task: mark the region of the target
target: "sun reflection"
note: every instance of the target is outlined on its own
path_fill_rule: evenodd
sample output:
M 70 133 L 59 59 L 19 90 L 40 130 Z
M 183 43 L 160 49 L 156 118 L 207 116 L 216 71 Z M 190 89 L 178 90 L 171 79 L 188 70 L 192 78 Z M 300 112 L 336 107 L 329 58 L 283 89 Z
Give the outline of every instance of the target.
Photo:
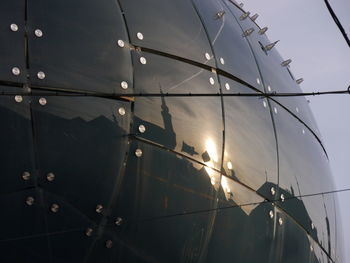
M 206 150 L 208 153 L 212 161 L 215 161 L 213 162 L 217 163 L 219 159 L 216 146 L 213 140 L 209 138 L 208 140 L 207 138 L 206 145 Z

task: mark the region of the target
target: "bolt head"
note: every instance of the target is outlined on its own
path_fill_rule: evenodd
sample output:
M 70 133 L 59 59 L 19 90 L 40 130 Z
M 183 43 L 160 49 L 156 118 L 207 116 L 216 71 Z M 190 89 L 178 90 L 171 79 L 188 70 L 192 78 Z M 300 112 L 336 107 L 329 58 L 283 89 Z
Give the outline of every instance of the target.
M 260 85 L 260 83 L 261 83 L 259 78 L 256 79 L 258 85 Z
M 144 57 L 140 57 L 140 63 L 142 64 L 146 64 L 147 62 L 146 58 Z
M 30 179 L 31 175 L 29 172 L 25 171 L 24 173 L 23 171 L 22 178 L 23 180 L 28 181 Z
M 139 40 L 143 40 L 144 37 L 143 34 L 140 32 L 137 33 L 137 37 Z
M 35 36 L 39 37 L 39 38 L 43 36 L 43 34 L 42 30 L 38 29 L 36 29 L 34 33 L 35 33 Z
M 105 244 L 107 246 L 105 247 L 109 249 L 112 248 L 113 244 L 114 243 L 110 240 L 107 240 Z
M 121 84 L 120 83 L 122 89 L 126 90 L 128 87 L 128 83 L 126 81 L 122 81 Z
M 209 59 L 210 61 L 211 57 L 209 53 L 205 53 L 205 57 L 208 61 Z
M 275 114 L 279 113 L 278 112 L 277 108 L 275 106 L 274 109 Z
M 118 113 L 123 116 L 124 114 L 125 116 L 126 111 L 124 107 L 121 107 L 118 109 Z
M 50 182 L 54 181 L 55 177 L 56 176 L 52 173 L 48 173 L 47 176 L 47 180 Z
M 268 92 L 272 92 L 272 88 L 270 86 L 266 87 L 268 88 Z
M 119 47 L 123 48 L 125 45 L 124 41 L 122 40 L 118 40 L 117 43 Z
M 229 83 L 225 83 L 225 86 L 226 90 L 230 90 L 230 86 Z
M 210 77 L 209 80 L 210 84 L 213 85 L 215 84 L 215 81 L 213 77 Z
M 21 103 L 23 101 L 23 97 L 21 95 L 17 95 L 15 96 L 15 100 L 17 103 Z
M 45 79 L 46 76 L 44 72 L 40 71 L 37 73 L 37 75 L 38 79 L 42 80 Z
M 275 195 L 276 192 L 274 187 L 270 187 L 272 188 L 270 190 L 272 195 Z
M 17 76 L 20 75 L 21 72 L 19 68 L 17 67 L 13 67 L 12 70 L 13 75 Z
M 263 101 L 263 105 L 266 109 L 267 105 L 267 103 L 264 99 Z
M 140 133 L 144 133 L 146 130 L 145 126 L 141 124 L 142 125 L 139 125 L 138 129 Z
M 40 105 L 45 106 L 47 104 L 47 100 L 46 99 L 42 97 L 42 98 L 39 99 L 39 103 Z
M 270 218 L 272 219 L 274 216 L 274 214 L 272 210 L 270 210 L 269 213 Z
M 57 213 L 59 209 L 59 205 L 54 203 L 54 205 L 53 203 L 50 209 L 53 213 Z
M 280 197 L 282 202 L 286 201 L 285 200 L 284 194 L 280 194 L 282 195 Z
M 85 233 L 87 237 L 88 236 L 92 236 L 93 230 L 92 228 L 87 228 Z
M 220 62 L 223 66 L 225 63 L 225 62 L 223 58 L 221 56 L 220 61 Z
M 34 203 L 34 198 L 30 196 L 28 198 L 27 196 L 26 203 L 28 206 L 32 206 Z
M 99 204 L 98 206 L 97 204 L 95 211 L 98 213 L 102 213 L 103 209 L 103 206 Z
M 138 158 L 142 156 L 142 154 L 143 154 L 141 149 L 136 149 L 135 154 L 137 158 L 138 156 Z
M 231 170 L 233 169 L 233 165 L 231 161 L 228 161 L 227 163 L 227 167 L 230 171 Z
M 280 226 L 281 225 L 283 224 L 283 219 L 281 218 L 280 217 L 278 221 Z
M 18 31 L 19 28 L 17 24 L 11 24 L 10 27 L 11 31 L 15 32 Z

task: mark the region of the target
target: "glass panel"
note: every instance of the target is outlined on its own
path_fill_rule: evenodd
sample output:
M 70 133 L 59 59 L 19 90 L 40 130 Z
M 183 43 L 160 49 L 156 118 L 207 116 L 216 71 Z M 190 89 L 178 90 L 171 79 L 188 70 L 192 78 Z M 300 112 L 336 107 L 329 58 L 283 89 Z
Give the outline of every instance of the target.
M 187 0 L 179 0 L 175 1 L 169 0 L 120 0 L 130 34 L 132 44 L 153 49 L 209 65 L 214 67 L 215 63 L 213 59 L 208 60 L 205 55 L 207 52 L 211 57 L 213 56 L 210 44 L 207 37 L 205 30 L 199 17 L 191 2 Z
M 125 92 L 121 87 L 121 82 L 126 81 L 132 88 L 132 69 L 130 53 L 127 43 L 128 39 L 124 22 L 120 9 L 116 0 L 107 0 L 102 3 L 93 0 L 59 1 L 50 2 L 45 0 L 28 1 L 29 45 L 30 69 L 33 85 L 52 86 L 69 89 L 84 90 L 100 92 L 115 93 Z M 36 76 L 40 70 L 45 73 L 45 79 L 40 79 Z M 38 38 L 35 34 L 35 29 L 41 29 L 43 36 Z M 122 40 L 126 43 L 124 47 L 118 46 L 118 40 Z
M 247 185 L 265 196 L 270 197 L 270 187 L 277 187 L 277 160 L 276 143 L 271 116 L 267 100 L 260 97 L 224 97 L 225 123 L 225 143 L 224 162 L 223 166 L 225 174 Z M 249 93 L 250 89 L 220 76 L 220 81 L 223 85 L 222 90 L 227 82 L 230 86 L 230 93 Z
M 123 247 L 123 262 L 143 262 L 150 258 L 158 262 L 183 262 L 190 257 L 195 262 L 205 254 L 210 237 L 211 229 L 215 216 L 218 202 L 217 197 L 220 184 L 220 174 L 214 170 L 176 154 L 152 145 L 135 140 L 131 145 L 122 186 L 118 200 L 118 204 L 110 215 L 114 218 L 121 217 L 125 223 L 124 229 L 129 231 L 122 231 L 120 239 L 129 241 Z M 138 148 L 143 151 L 139 158 L 134 154 Z
M 234 15 L 244 31 L 253 27 L 254 32 L 246 37 L 254 53 L 259 69 L 261 73 L 266 92 L 296 93 L 303 92 L 291 76 L 289 67 L 284 67 L 280 64 L 284 61 L 275 47 L 268 51 L 263 51 L 263 48 L 272 42 L 266 37 L 266 33 L 262 35 L 258 33 L 260 29 L 251 19 L 247 18 L 243 20 L 239 18 L 243 15 L 243 11 L 238 8 L 229 1 L 231 0 L 224 0 Z M 312 113 L 305 98 L 301 97 L 289 98 L 283 98 L 275 97 L 276 100 L 280 102 L 304 121 L 313 131 L 318 132 L 318 129 Z
M 273 209 L 271 203 L 263 202 L 262 198 L 249 189 L 244 187 L 230 178 L 223 175 L 221 182 L 220 201 L 220 205 L 223 209 L 219 210 L 216 216 L 215 223 L 213 227 L 211 239 L 209 243 L 207 255 L 205 262 L 224 262 L 229 260 L 233 262 L 269 262 L 274 253 L 273 249 L 274 237 L 274 219 L 271 220 L 270 213 Z
M 222 135 L 222 112 L 221 99 L 219 96 L 207 97 L 190 97 L 136 97 L 135 101 L 134 116 L 134 133 L 138 136 L 190 157 L 213 168 L 220 169 L 223 142 Z M 205 70 L 179 62 L 158 56 L 147 54 L 147 59 L 151 64 L 142 65 L 144 70 L 135 65 L 135 90 L 158 93 L 162 92 L 177 93 L 218 93 L 219 89 L 218 82 L 215 74 Z M 209 78 L 213 78 L 214 85 L 210 85 Z M 145 126 L 145 131 L 140 130 L 140 125 Z M 168 72 L 172 72 L 171 76 Z
M 194 0 L 194 1 L 208 33 L 210 41 L 213 47 L 218 68 L 219 68 L 247 82 L 258 89 L 263 90 L 262 85 L 257 83 L 257 79 L 260 77 L 255 59 L 247 41 L 242 35 L 243 31 L 231 13 L 222 1 L 213 0 Z
M 14 192 L 25 188 L 34 186 L 35 182 L 35 174 L 33 150 L 33 140 L 29 102 L 30 104 L 30 98 L 26 96 L 14 96 L 0 96 L 0 116 L 1 120 L 0 139 L 0 158 L 2 162 L 1 166 L 2 170 L 1 178 L 3 182 L 0 186 L 0 192 L 1 194 Z M 16 94 L 16 92 L 23 93 L 23 89 L 11 87 L 6 87 L 0 86 L 0 91 L 6 93 L 6 92 Z
M 1 0 L 0 3 L 0 56 L 0 81 L 24 82 L 26 79 L 26 66 L 24 33 L 25 31 L 24 21 L 25 1 Z M 13 71 L 13 68 L 18 68 L 19 71 Z
M 94 220 L 100 220 L 102 214 L 94 211 L 98 205 L 102 206 L 102 211 L 109 205 L 117 184 L 127 150 L 127 134 L 129 134 L 130 118 L 130 103 L 120 101 L 89 97 L 65 97 L 49 96 L 45 98 L 34 97 L 32 102 L 34 123 L 34 128 L 36 132 L 37 151 L 40 182 L 47 191 L 58 196 L 67 203 Z M 122 108 L 126 111 L 123 116 L 118 111 Z M 43 103 L 43 99 L 47 99 L 45 105 L 39 105 Z
M 301 123 L 280 107 L 274 103 L 272 103 L 274 110 L 274 117 L 277 133 L 279 151 L 280 169 L 279 183 L 280 191 L 276 197 L 279 199 L 285 199 L 285 201 L 280 201 L 280 205 L 311 234 L 315 241 L 323 245 L 326 250 L 330 241 L 327 229 L 327 213 L 322 195 L 299 197 L 300 196 L 321 193 L 325 191 L 333 190 L 334 186 L 327 159 L 323 150 L 318 142 L 315 138 Z M 294 196 L 299 198 L 292 198 Z

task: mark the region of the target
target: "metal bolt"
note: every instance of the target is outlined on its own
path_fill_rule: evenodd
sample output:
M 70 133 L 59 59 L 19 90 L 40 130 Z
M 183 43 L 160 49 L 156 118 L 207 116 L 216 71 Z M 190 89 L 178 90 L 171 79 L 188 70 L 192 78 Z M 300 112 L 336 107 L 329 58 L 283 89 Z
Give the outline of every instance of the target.
M 274 214 L 272 210 L 270 210 L 269 213 L 270 218 L 272 219 L 274 216 Z
M 275 114 L 279 113 L 278 112 L 277 108 L 275 106 L 274 109 Z
M 93 232 L 93 229 L 91 228 L 87 228 L 85 233 L 87 237 L 88 236 L 91 236 Z
M 280 40 L 274 42 L 270 44 L 269 44 L 264 47 L 265 51 L 270 51 L 279 41 Z
M 296 81 L 297 84 L 300 84 L 305 80 L 302 78 L 298 79 Z
M 311 223 L 311 228 L 314 229 L 315 227 L 313 223 Z
M 233 168 L 232 162 L 230 161 L 228 162 L 227 163 L 227 168 L 230 170 L 234 169 Z
M 31 175 L 29 172 L 25 171 L 24 173 L 23 171 L 22 178 L 23 180 L 28 181 L 30 179 Z
M 216 14 L 217 19 L 222 18 L 224 16 L 225 12 L 224 10 L 220 11 Z
M 146 130 L 145 126 L 141 124 L 142 125 L 139 125 L 138 129 L 140 133 L 144 133 Z
M 257 19 L 259 15 L 258 14 L 254 14 L 251 18 L 252 21 L 255 21 Z
M 286 201 L 285 200 L 284 194 L 280 194 L 282 195 L 280 197 L 282 202 Z
M 209 53 L 205 53 L 205 57 L 208 61 L 209 59 L 210 61 L 211 57 Z
M 302 128 L 302 133 L 305 134 L 305 130 L 303 129 Z
M 38 29 L 35 30 L 35 35 L 40 38 L 41 36 L 42 38 L 43 34 L 42 30 Z
M 125 45 L 124 41 L 122 40 L 118 40 L 117 42 L 118 46 L 123 48 Z
M 285 67 L 289 65 L 292 61 L 291 59 L 288 59 L 284 61 L 281 63 L 281 66 Z
M 17 103 L 21 103 L 23 101 L 23 97 L 21 95 L 17 95 L 15 96 L 15 100 Z
M 225 63 L 225 62 L 223 58 L 221 56 L 220 61 L 220 62 L 223 66 Z
M 225 83 L 225 86 L 226 90 L 230 90 L 230 85 L 227 83 Z
M 54 213 L 58 212 L 59 208 L 59 205 L 54 203 L 54 205 L 53 203 L 50 209 L 53 213 Z
M 27 196 L 26 203 L 28 206 L 32 206 L 34 203 L 34 198 L 30 196 L 28 198 Z
M 126 89 L 128 88 L 128 83 L 126 81 L 122 81 L 120 85 L 121 85 L 121 88 L 125 90 Z
M 97 204 L 95 211 L 98 213 L 102 213 L 103 209 L 103 206 L 99 204 L 98 206 Z
M 118 227 L 119 226 L 122 224 L 123 219 L 121 217 L 117 217 L 116 221 L 115 219 L 115 223 Z
M 112 249 L 113 243 L 111 240 L 107 240 L 105 246 L 106 244 L 106 248 L 110 249 L 111 247 Z
M 245 30 L 242 35 L 244 37 L 246 37 L 250 35 L 254 32 L 254 28 L 250 28 L 246 30 Z
M 276 192 L 274 187 L 270 187 L 272 188 L 270 190 L 272 195 L 275 195 Z
M 250 14 L 250 12 L 247 12 L 245 13 L 240 16 L 240 20 L 243 20 L 247 18 Z
M 310 250 L 313 251 L 313 247 L 314 246 L 310 245 Z
M 268 92 L 272 92 L 272 88 L 268 85 L 268 86 L 267 89 L 268 87 Z
M 54 181 L 55 177 L 56 176 L 52 173 L 48 173 L 47 176 L 47 180 L 50 182 Z
M 215 84 L 214 78 L 210 77 L 209 80 L 210 84 L 213 85 Z
M 47 104 L 47 100 L 46 99 L 42 97 L 42 98 L 39 99 L 39 104 L 43 106 Z
M 140 149 L 136 149 L 135 154 L 137 158 L 138 156 L 138 158 L 142 156 L 142 150 Z
M 10 27 L 11 31 L 15 32 L 19 30 L 17 29 L 19 29 L 17 24 L 11 24 Z
M 143 40 L 144 37 L 143 34 L 140 32 L 137 33 L 137 37 L 139 40 Z
M 265 32 L 266 34 L 266 32 L 268 29 L 268 27 L 263 27 L 265 28 L 260 29 L 258 33 L 261 35 L 263 35 Z
M 299 112 L 299 108 L 297 107 L 296 107 L 296 112 L 300 113 Z
M 13 67 L 12 70 L 13 75 L 14 75 L 18 76 L 21 72 L 19 68 L 17 67 Z
M 140 57 L 140 63 L 142 64 L 146 64 L 147 62 L 146 58 L 144 57 Z
M 263 105 L 266 109 L 267 105 L 267 103 L 264 99 L 263 101 Z
M 278 221 L 280 226 L 281 225 L 283 224 L 283 219 L 281 218 L 280 217 Z
M 124 114 L 125 116 L 126 110 L 125 112 L 125 108 L 121 107 L 118 109 L 118 113 L 123 116 Z
M 46 76 L 44 72 L 40 71 L 37 73 L 37 77 L 42 80 L 45 79 Z
M 258 85 L 260 85 L 260 83 L 261 83 L 259 78 L 256 79 Z

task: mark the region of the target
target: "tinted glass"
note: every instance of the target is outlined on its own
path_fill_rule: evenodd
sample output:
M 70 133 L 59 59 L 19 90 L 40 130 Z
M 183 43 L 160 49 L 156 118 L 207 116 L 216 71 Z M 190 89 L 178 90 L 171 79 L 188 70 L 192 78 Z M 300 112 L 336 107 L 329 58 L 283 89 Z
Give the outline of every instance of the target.
M 214 50 L 217 67 L 247 82 L 258 89 L 263 90 L 263 87 L 257 83 L 257 79 L 260 78 L 257 66 L 252 52 L 246 39 L 242 36 L 243 32 L 236 20 L 223 2 L 216 0 L 194 0 L 196 6 L 207 30 L 209 38 Z
M 205 55 L 207 53 L 212 57 L 212 50 L 202 23 L 195 10 L 191 2 L 187 0 L 180 0 L 176 1 L 168 0 L 122 0 L 121 3 L 129 31 L 132 44 L 138 46 L 145 47 L 164 52 L 181 57 L 192 60 L 212 66 L 216 66 L 213 59 L 208 60 Z M 142 33 L 142 40 L 138 39 L 137 33 Z
M 271 183 L 276 189 L 277 183 L 277 161 L 276 142 L 268 103 L 266 99 L 259 97 L 228 97 L 224 97 L 225 125 L 225 145 L 223 169 L 227 175 L 238 180 L 261 193 L 265 196 L 269 197 Z M 223 85 L 222 90 L 228 82 L 231 90 L 226 93 L 247 93 L 251 92 L 248 88 L 220 76 L 220 81 Z
M 22 82 L 26 81 L 25 46 L 24 34 L 25 30 L 24 21 L 25 1 L 2 0 L 0 4 L 0 58 L 1 62 L 0 73 L 0 80 L 18 82 Z M 11 70 L 15 67 L 19 69 L 18 75 L 14 75 Z
M 66 1 L 57 1 L 51 2 L 42 0 L 28 2 L 28 19 L 30 70 L 33 85 L 54 86 L 69 89 L 114 93 L 122 93 L 121 82 L 126 81 L 132 88 L 132 74 L 131 59 L 128 44 L 128 39 L 125 26 L 120 9 L 116 0 L 107 0 L 102 3 L 90 0 Z M 35 29 L 39 29 L 43 32 L 41 37 L 36 37 Z M 40 71 L 45 73 L 45 79 L 39 79 L 37 75 Z M 123 48 L 118 45 L 118 40 L 122 40 L 126 43 Z

